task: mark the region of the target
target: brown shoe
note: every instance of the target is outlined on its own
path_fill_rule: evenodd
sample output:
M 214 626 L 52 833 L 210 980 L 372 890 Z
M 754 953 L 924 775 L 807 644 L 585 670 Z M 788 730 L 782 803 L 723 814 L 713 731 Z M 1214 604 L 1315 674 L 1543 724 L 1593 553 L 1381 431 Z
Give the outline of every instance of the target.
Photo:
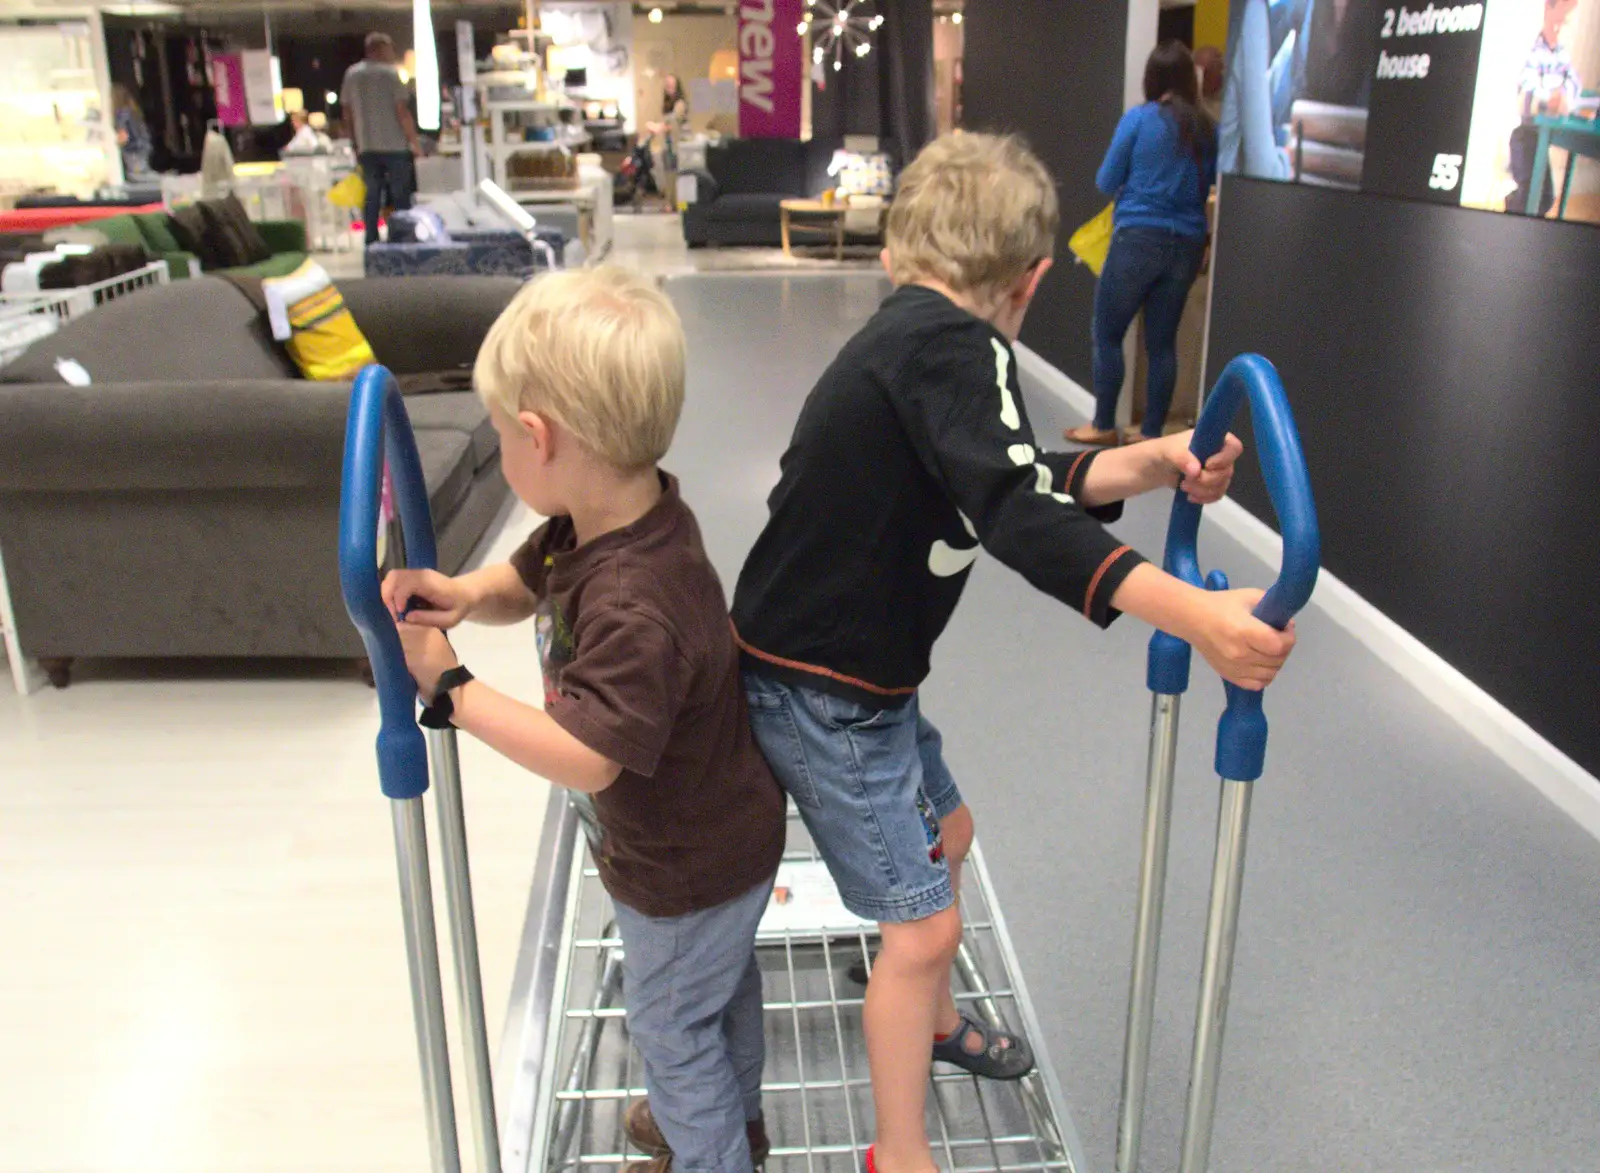
M 1080 444 L 1104 447 L 1113 447 L 1118 445 L 1120 440 L 1119 432 L 1115 428 L 1104 430 L 1099 429 L 1091 424 L 1065 430 L 1063 434 L 1067 441 Z
M 639 1151 L 653 1157 L 670 1161 L 670 1148 L 653 1116 L 648 1099 L 639 1099 L 630 1103 L 625 1113 L 624 1128 L 627 1138 Z M 771 1146 L 765 1130 L 763 1117 L 746 1124 L 753 1165 L 762 1166 L 770 1154 Z M 667 1173 L 667 1168 L 657 1169 L 641 1165 L 636 1169 L 629 1169 L 625 1173 Z
M 647 1160 L 627 1164 L 624 1168 L 624 1173 L 671 1173 L 672 1167 L 672 1157 L 668 1154 L 666 1155 L 653 1157 Z

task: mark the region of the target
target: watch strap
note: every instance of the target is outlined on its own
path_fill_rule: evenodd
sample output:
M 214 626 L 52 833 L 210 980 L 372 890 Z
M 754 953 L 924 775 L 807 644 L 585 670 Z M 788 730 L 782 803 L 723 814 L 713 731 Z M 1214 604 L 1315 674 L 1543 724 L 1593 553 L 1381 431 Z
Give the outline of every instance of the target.
M 441 729 L 453 728 L 452 720 L 455 708 L 451 692 L 476 678 L 465 666 L 458 666 L 441 674 L 433 702 L 424 707 L 418 721 L 424 728 Z

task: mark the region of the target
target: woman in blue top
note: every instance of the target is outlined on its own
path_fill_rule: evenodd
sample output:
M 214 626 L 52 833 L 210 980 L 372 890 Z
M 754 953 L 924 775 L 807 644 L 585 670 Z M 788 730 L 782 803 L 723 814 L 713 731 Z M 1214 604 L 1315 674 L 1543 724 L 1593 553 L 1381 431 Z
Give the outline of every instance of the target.
M 1190 289 L 1199 272 L 1207 242 L 1206 202 L 1216 174 L 1216 128 L 1199 104 L 1197 73 L 1189 50 L 1180 42 L 1169 42 L 1152 51 L 1144 75 L 1145 104 L 1129 111 L 1121 120 L 1096 180 L 1099 189 L 1116 200 L 1114 235 L 1096 292 L 1093 326 L 1093 369 L 1096 409 L 1093 424 L 1066 431 L 1069 441 L 1110 446 L 1119 442 L 1115 414 L 1124 376 L 1123 339 L 1136 314 L 1143 308 L 1148 361 L 1147 400 L 1142 432 L 1145 438 L 1161 437 L 1176 381 L 1176 336 Z

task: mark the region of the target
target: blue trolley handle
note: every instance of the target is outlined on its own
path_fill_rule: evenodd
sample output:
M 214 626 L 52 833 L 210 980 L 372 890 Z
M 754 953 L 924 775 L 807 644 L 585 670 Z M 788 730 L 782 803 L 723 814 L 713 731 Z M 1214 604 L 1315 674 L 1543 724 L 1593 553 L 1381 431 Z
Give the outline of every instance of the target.
M 1261 469 L 1283 535 L 1283 558 L 1279 576 L 1255 610 L 1256 617 L 1282 631 L 1310 599 L 1320 570 L 1320 535 L 1307 465 L 1282 382 L 1273 366 L 1260 355 L 1247 354 L 1230 361 L 1207 400 L 1194 433 L 1191 451 L 1203 462 L 1220 451 L 1239 408 L 1248 395 Z M 1224 779 L 1255 782 L 1262 774 L 1268 729 L 1262 707 L 1263 694 L 1227 685 L 1227 709 L 1218 728 L 1217 770 Z M 1201 509 L 1180 492 L 1173 505 L 1163 563 L 1167 572 L 1199 588 L 1226 589 L 1226 578 L 1216 573 L 1203 583 L 1196 549 Z M 1187 690 L 1191 653 L 1188 643 L 1160 631 L 1150 641 L 1149 680 L 1153 692 L 1176 695 Z
M 424 736 L 417 723 L 417 688 L 408 671 L 393 618 L 383 601 L 376 567 L 382 472 L 386 455 L 398 514 L 401 520 L 408 565 L 417 568 L 435 568 L 437 556 L 426 485 L 416 443 L 396 380 L 386 368 L 375 365 L 363 369 L 354 382 L 347 425 L 340 513 L 339 556 L 341 585 L 347 609 L 362 639 L 371 662 L 380 703 L 381 725 L 377 740 L 377 758 L 382 792 L 392 800 L 420 797 L 429 787 L 428 753 Z

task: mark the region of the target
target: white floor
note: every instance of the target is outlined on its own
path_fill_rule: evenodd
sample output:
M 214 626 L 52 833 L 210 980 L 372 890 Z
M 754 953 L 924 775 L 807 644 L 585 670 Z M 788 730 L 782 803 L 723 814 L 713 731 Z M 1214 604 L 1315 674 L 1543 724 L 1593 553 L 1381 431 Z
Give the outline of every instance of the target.
M 387 804 L 378 791 L 372 746 L 377 721 L 374 694 L 353 680 L 233 679 L 89 680 L 62 692 L 0 693 L 0 1056 L 0 1172 L 243 1173 L 257 1170 L 422 1171 L 427 1162 Z M 463 738 L 462 754 L 491 1039 L 499 1036 L 547 792 L 546 785 Z M 540 694 L 531 630 L 467 629 L 457 639 L 463 658 L 482 674 L 534 699 Z M 510 518 L 493 553 L 505 557 L 533 523 L 522 510 Z

